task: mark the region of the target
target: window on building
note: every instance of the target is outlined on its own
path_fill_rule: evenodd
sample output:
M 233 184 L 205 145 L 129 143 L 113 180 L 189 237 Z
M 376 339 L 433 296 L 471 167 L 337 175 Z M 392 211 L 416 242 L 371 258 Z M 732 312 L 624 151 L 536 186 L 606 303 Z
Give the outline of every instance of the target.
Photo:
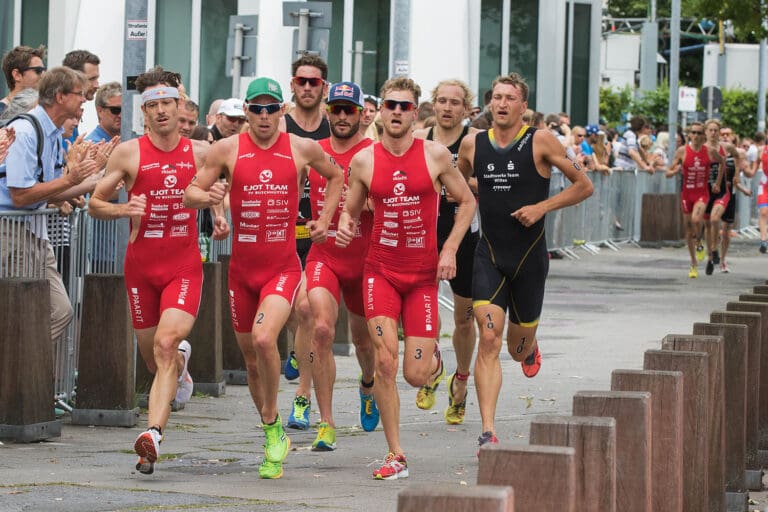
M 570 104 L 569 113 L 573 124 L 585 124 L 588 120 L 590 55 L 591 19 L 591 4 L 573 2 L 573 32 L 572 37 L 566 37 L 566 48 L 569 40 L 573 42 L 570 83 Z M 568 81 L 567 62 L 563 75 Z M 564 94 L 568 94 L 568 84 L 564 84 Z M 570 23 L 566 23 L 566 27 L 570 27 Z M 568 101 L 564 101 L 564 105 L 568 105 Z M 568 16 L 571 10 L 567 10 Z
M 481 24 L 479 88 L 479 98 L 482 98 L 494 79 L 505 71 L 518 73 L 527 81 L 530 90 L 528 102 L 530 107 L 535 109 L 536 93 L 538 38 L 539 0 L 509 0 L 509 25 L 503 28 L 503 0 L 482 0 L 481 9 Z M 502 65 L 502 31 L 509 33 L 508 56 L 506 67 Z

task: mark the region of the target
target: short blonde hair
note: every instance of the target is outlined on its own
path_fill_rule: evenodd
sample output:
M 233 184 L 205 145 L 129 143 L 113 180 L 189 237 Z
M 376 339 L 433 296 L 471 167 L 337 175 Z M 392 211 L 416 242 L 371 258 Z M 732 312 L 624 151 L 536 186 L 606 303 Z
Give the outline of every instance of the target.
M 383 99 L 388 92 L 393 90 L 404 91 L 408 91 L 412 93 L 414 97 L 414 103 L 418 105 L 421 94 L 421 87 L 410 78 L 400 76 L 402 77 L 389 78 L 382 86 L 380 92 L 380 97 Z
M 444 86 L 455 86 L 461 88 L 463 92 L 463 103 L 466 108 L 470 108 L 474 99 L 474 95 L 467 85 L 463 81 L 455 79 L 447 79 L 439 82 L 432 91 L 432 95 L 431 97 L 432 103 L 436 103 L 439 89 Z
M 529 90 L 527 83 L 518 73 L 513 72 L 508 75 L 502 76 L 498 76 L 492 83 L 491 90 L 492 92 L 496 85 L 501 83 L 514 86 L 522 93 L 522 101 L 527 102 Z

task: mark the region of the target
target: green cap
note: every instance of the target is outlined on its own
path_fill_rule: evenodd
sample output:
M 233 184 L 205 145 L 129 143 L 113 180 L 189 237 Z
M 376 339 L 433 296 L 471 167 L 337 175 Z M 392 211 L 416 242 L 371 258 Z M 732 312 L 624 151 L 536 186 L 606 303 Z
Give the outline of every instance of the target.
M 279 83 L 272 79 L 266 77 L 262 77 L 254 80 L 249 84 L 245 98 L 248 101 L 260 95 L 269 95 L 281 103 L 283 103 L 282 91 Z

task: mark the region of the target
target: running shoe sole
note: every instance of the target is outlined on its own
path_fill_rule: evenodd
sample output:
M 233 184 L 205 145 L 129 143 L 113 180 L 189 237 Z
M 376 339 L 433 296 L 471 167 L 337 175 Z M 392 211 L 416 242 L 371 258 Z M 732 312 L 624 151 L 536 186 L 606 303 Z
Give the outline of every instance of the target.
M 531 378 L 535 377 L 541 369 L 542 359 L 541 354 L 538 345 L 534 352 L 521 362 L 522 371 L 526 377 Z
M 158 453 L 154 441 L 149 432 L 144 432 L 135 440 L 134 449 L 136 454 L 152 463 L 156 462 L 158 458 Z

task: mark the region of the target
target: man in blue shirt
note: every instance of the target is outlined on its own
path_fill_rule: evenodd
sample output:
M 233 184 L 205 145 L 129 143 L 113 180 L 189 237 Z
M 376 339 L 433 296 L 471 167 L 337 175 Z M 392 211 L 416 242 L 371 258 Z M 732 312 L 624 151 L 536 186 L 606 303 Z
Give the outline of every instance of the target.
M 110 82 L 101 86 L 97 91 L 95 97 L 95 103 L 98 121 L 97 127 L 86 136 L 84 140 L 96 143 L 103 141 L 109 141 L 114 137 L 120 135 L 121 123 L 122 91 L 120 82 Z
M 10 124 L 15 130 L 16 140 L 10 148 L 6 160 L 0 167 L 0 211 L 32 211 L 44 208 L 47 202 L 56 202 L 79 196 L 95 186 L 96 162 L 86 157 L 63 170 L 64 155 L 61 142 L 62 126 L 66 119 L 80 115 L 88 81 L 81 73 L 65 68 L 54 68 L 43 75 L 39 83 L 39 105 L 29 113 L 37 119 L 41 129 L 43 141 L 42 154 L 38 165 L 38 137 L 36 127 L 28 120 L 20 119 Z M 18 221 L 2 224 L 0 235 L 1 256 L 0 267 L 13 276 L 39 277 L 21 273 L 24 267 L 45 268 L 45 276 L 50 283 L 51 305 L 51 336 L 54 341 L 63 333 L 72 317 L 73 311 L 60 275 L 56 269 L 56 261 L 48 240 L 45 215 L 31 215 L 26 217 L 17 217 Z

